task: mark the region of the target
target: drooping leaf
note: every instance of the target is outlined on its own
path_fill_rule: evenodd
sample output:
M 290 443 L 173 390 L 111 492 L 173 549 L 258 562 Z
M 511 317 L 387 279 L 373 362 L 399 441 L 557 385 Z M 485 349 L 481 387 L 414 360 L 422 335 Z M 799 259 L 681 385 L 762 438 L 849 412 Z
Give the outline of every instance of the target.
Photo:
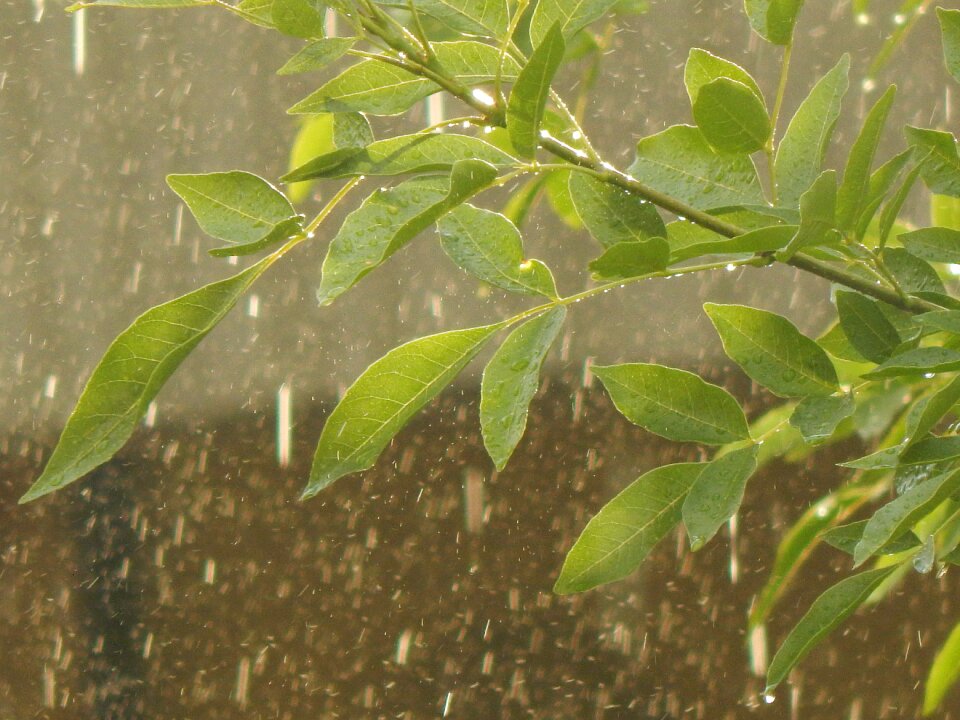
M 945 63 L 948 70 L 955 80 L 960 81 L 960 10 L 949 10 L 938 6 L 936 10 L 940 25 Z
M 715 459 L 707 465 L 692 486 L 682 506 L 682 515 L 689 539 L 691 551 L 696 551 L 705 545 L 728 519 L 737 512 L 742 502 L 747 481 L 756 470 L 758 445 L 752 444 L 747 447 L 732 451 Z
M 925 716 L 932 715 L 937 709 L 950 690 L 960 678 L 960 623 L 954 627 L 943 646 L 939 649 L 930 668 L 925 685 L 923 712 Z M 937 12 L 945 12 L 939 7 Z M 960 11 L 951 11 L 959 15 Z
M 549 268 L 538 260 L 528 260 L 524 258 L 521 233 L 507 218 L 498 213 L 464 204 L 442 219 L 437 227 L 443 249 L 456 264 L 479 279 L 511 292 L 545 296 L 552 299 L 557 295 L 554 280 Z
M 549 349 L 558 336 L 566 317 L 566 307 L 559 306 L 525 323 L 511 333 L 490 360 L 484 371 L 481 387 L 480 418 L 484 445 L 499 471 L 503 469 L 523 435 L 526 426 L 529 405 L 537 391 L 541 367 Z
M 702 87 L 719 78 L 728 78 L 746 85 L 762 102 L 763 94 L 753 77 L 748 72 L 738 65 L 699 48 L 694 48 L 690 50 L 684 71 L 684 82 L 692 107 Z
M 272 7 L 272 21 L 277 30 L 287 35 L 302 38 L 318 38 L 323 36 L 324 25 L 323 6 L 310 0 L 273 0 Z
M 540 0 L 537 4 L 530 22 L 530 41 L 535 47 L 542 42 L 555 23 L 559 23 L 563 38 L 568 39 L 581 29 L 601 17 L 616 4 L 617 0 Z
M 960 263 L 960 231 L 941 227 L 927 227 L 897 236 L 908 252 L 915 256 L 928 261 L 948 263 Z
M 896 87 L 892 86 L 880 97 L 868 113 L 858 136 L 851 148 L 837 198 L 837 219 L 840 229 L 848 230 L 856 224 L 868 193 L 870 174 L 877 148 L 891 107 L 895 97 Z
M 600 257 L 590 262 L 588 266 L 595 280 L 602 281 L 623 280 L 666 269 L 670 256 L 670 249 L 666 239 L 657 237 L 646 240 L 621 242 L 608 248 Z
M 888 359 L 902 342 L 896 329 L 878 306 L 877 302 L 861 294 L 847 291 L 837 291 L 836 296 L 837 310 L 844 333 L 856 350 L 866 358 L 876 363 L 881 363 Z
M 150 309 L 136 320 L 113 341 L 91 375 L 42 474 L 19 501 L 25 503 L 62 488 L 111 458 L 129 438 L 159 390 L 180 364 L 199 343 L 220 321 L 249 287 L 277 259 L 271 255 L 231 278 L 210 284 L 176 299 Z
M 808 247 L 815 247 L 832 241 L 837 234 L 835 229 L 836 221 L 836 204 L 837 184 L 835 171 L 827 170 L 822 173 L 800 197 L 800 211 L 801 221 L 796 233 L 789 243 L 777 257 L 783 261 L 787 261 L 798 251 Z
M 571 172 L 568 182 L 570 195 L 577 212 L 590 234 L 605 248 L 611 248 L 619 243 L 666 237 L 666 231 L 663 221 L 654 205 L 613 185 L 601 181 L 582 172 Z
M 848 554 L 853 555 L 867 525 L 868 521 L 864 520 L 835 527 L 826 532 L 822 536 L 822 540 L 828 544 Z M 919 546 L 920 542 L 914 534 L 909 531 L 900 536 L 893 538 L 879 549 L 877 553 L 883 555 L 890 555 L 911 550 Z
M 775 655 L 768 670 L 765 694 L 772 694 L 774 690 L 786 677 L 790 671 L 828 634 L 850 616 L 898 566 L 893 566 L 865 572 L 844 579 L 827 590 L 816 599 L 808 611 L 790 633 Z
M 908 293 L 934 293 L 945 294 L 945 288 L 935 269 L 925 261 L 917 257 L 904 248 L 888 248 L 883 249 L 881 256 L 886 266 L 894 276 L 904 291 Z
M 814 87 L 793 116 L 778 147 L 775 164 L 779 202 L 785 206 L 794 206 L 803 194 L 820 175 L 822 162 L 840 112 L 842 100 L 848 89 L 850 58 L 846 53 L 840 60 Z
M 756 169 L 748 155 L 720 152 L 711 147 L 698 128 L 684 125 L 677 125 L 657 134 L 641 139 L 637 146 L 637 158 L 627 171 L 634 177 L 655 189 L 670 195 L 698 209 L 707 209 L 740 205 L 763 204 L 763 196 Z
M 583 229 L 583 223 L 574 205 L 572 195 L 569 189 L 569 177 L 574 171 L 560 169 L 547 172 L 543 188 L 545 197 L 552 211 L 567 227 L 576 230 Z
M 167 183 L 186 203 L 202 229 L 211 236 L 238 245 L 254 243 L 270 235 L 279 224 L 298 217 L 288 199 L 265 180 L 247 172 L 232 171 L 194 175 L 177 174 L 167 176 Z
M 821 442 L 831 437 L 839 424 L 854 413 L 856 406 L 852 398 L 848 394 L 839 396 L 817 396 L 803 398 L 798 404 L 790 418 L 790 424 L 800 431 L 805 441 L 812 444 Z
M 732 79 L 723 77 L 712 81 L 700 88 L 693 106 L 694 119 L 707 141 L 719 151 L 734 153 L 752 153 L 763 148 L 771 134 L 772 126 L 763 102 L 749 86 Z
M 935 193 L 952 197 L 960 197 L 960 159 L 958 155 L 955 135 L 949 132 L 906 126 L 904 132 L 908 143 L 914 148 L 918 161 L 922 161 L 921 175 L 929 189 Z
M 381 452 L 411 417 L 439 393 L 466 365 L 503 324 L 499 323 L 483 327 L 445 332 L 417 339 L 393 349 L 366 369 L 348 389 L 325 423 L 314 457 L 309 480 L 302 497 L 312 497 L 341 477 L 370 468 Z
M 293 182 L 323 177 L 334 178 L 357 176 L 387 176 L 449 170 L 458 161 L 469 159 L 481 160 L 497 167 L 509 166 L 517 163 L 515 159 L 481 139 L 462 135 L 430 133 L 420 133 L 411 135 L 396 136 L 375 142 L 360 150 L 334 151 L 335 156 L 323 155 L 290 172 L 282 178 L 284 182 Z
M 720 305 L 709 303 L 703 307 L 719 333 L 726 353 L 753 379 L 781 397 L 797 397 L 833 395 L 839 388 L 835 368 L 824 351 L 812 340 L 801 334 L 789 320 L 774 313 L 738 305 Z
M 489 185 L 496 178 L 496 169 L 482 161 L 464 160 L 454 165 L 449 178 L 434 176 L 415 177 L 392 188 L 375 190 L 358 208 L 349 215 L 330 244 L 322 269 L 322 280 L 316 295 L 321 305 L 330 303 L 417 235 L 467 199 Z
M 630 421 L 652 432 L 672 440 L 697 442 L 714 445 L 748 439 L 749 433 L 744 415 L 736 401 L 726 390 L 706 382 L 693 373 L 657 365 L 636 363 L 592 368 L 592 372 L 601 380 L 618 410 Z
M 803 0 L 745 0 L 745 8 L 751 25 L 755 31 L 768 41 L 776 45 L 786 45 L 791 42 L 798 15 L 803 5 Z
M 565 45 L 560 21 L 557 21 L 538 43 L 527 63 L 520 72 L 509 96 L 506 112 L 506 123 L 512 145 L 521 158 L 532 159 L 540 142 L 540 128 L 553 79 L 564 57 Z
M 320 39 L 310 43 L 304 47 L 293 56 L 280 68 L 276 71 L 278 75 L 290 75 L 313 71 L 322 69 L 345 54 L 358 40 L 354 37 L 330 37 Z
M 604 506 L 590 521 L 566 557 L 561 573 L 554 587 L 554 592 L 561 594 L 580 592 L 624 578 L 635 570 L 653 549 L 680 521 L 682 503 L 688 491 L 704 467 L 704 463 L 683 463 L 661 466 L 641 476 Z
M 869 379 L 948 372 L 960 370 L 960 352 L 949 348 L 937 347 L 920 347 L 894 356 L 863 376 Z

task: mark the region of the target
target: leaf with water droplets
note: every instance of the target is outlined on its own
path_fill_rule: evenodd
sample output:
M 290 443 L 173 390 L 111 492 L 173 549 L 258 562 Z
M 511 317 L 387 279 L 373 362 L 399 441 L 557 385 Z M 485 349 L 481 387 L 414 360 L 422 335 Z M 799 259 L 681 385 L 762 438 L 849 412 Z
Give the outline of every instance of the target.
M 511 333 L 495 353 L 484 370 L 481 387 L 480 418 L 484 445 L 499 471 L 503 469 L 523 435 L 526 427 L 529 405 L 537 391 L 541 367 L 548 351 L 558 336 L 566 317 L 566 307 L 559 306 L 523 324 Z
M 305 117 L 297 133 L 291 146 L 288 168 L 292 170 L 317 157 L 324 157 L 334 165 L 355 154 L 374 141 L 372 130 L 367 119 L 361 113 L 321 113 Z M 311 180 L 300 182 L 290 183 L 287 188 L 287 195 L 295 202 L 301 201 L 308 196 L 313 185 Z
M 414 0 L 413 4 L 417 12 L 428 15 L 460 32 L 475 35 L 487 35 L 501 40 L 509 27 L 510 12 L 507 0 Z M 409 9 L 409 0 L 391 0 L 380 4 L 401 9 Z
M 325 423 L 314 457 L 308 484 L 303 493 L 302 498 L 312 497 L 343 476 L 364 470 L 372 466 L 382 451 L 410 418 L 447 386 L 504 323 L 446 332 L 417 339 L 392 350 L 368 367 L 348 389 Z
M 704 463 L 682 463 L 659 467 L 643 475 L 612 499 L 590 520 L 566 558 L 553 592 L 560 594 L 580 592 L 624 578 L 635 570 L 653 549 L 681 520 L 681 506 L 688 491 L 704 467 Z
M 715 459 L 706 466 L 691 488 L 682 506 L 682 514 L 692 551 L 697 551 L 713 537 L 723 523 L 736 513 L 742 502 L 747 481 L 757 468 L 758 445 L 752 444 L 747 447 L 732 451 Z
M 506 111 L 506 125 L 512 145 L 521 158 L 532 159 L 540 141 L 540 128 L 553 79 L 563 59 L 565 46 L 559 20 L 539 42 L 529 59 L 517 78 L 510 93 Z
M 930 668 L 925 685 L 923 712 L 925 716 L 932 715 L 938 708 L 950 689 L 960 678 L 960 624 L 956 624 L 942 647 L 938 651 Z M 960 17 L 960 11 L 955 11 Z
M 894 566 L 864 572 L 844 579 L 827 590 L 816 599 L 808 611 L 793 629 L 775 654 L 768 671 L 766 693 L 771 693 L 786 677 L 791 670 L 825 637 L 852 614 L 873 592 L 878 586 L 898 568 Z
M 920 347 L 894 356 L 871 371 L 863 374 L 863 378 L 874 379 L 910 375 L 917 375 L 933 373 L 949 372 L 960 370 L 960 351 L 942 347 Z
M 674 245 L 670 260 L 670 264 L 707 255 L 714 255 L 771 252 L 784 248 L 797 233 L 797 226 L 785 225 L 771 225 L 746 232 L 732 238 L 726 238 L 710 234 L 704 236 L 705 242 L 690 241 L 685 244 Z M 677 224 L 671 222 L 671 227 Z
M 908 251 L 915 256 L 928 261 L 947 263 L 960 263 L 960 231 L 942 227 L 928 227 L 909 232 L 898 236 L 899 240 Z
M 861 540 L 868 521 L 864 520 L 835 527 L 822 534 L 821 539 L 829 545 L 850 555 L 854 554 L 856 546 Z M 911 550 L 919 547 L 921 543 L 911 531 L 907 532 L 886 542 L 876 553 L 883 555 L 890 555 Z
M 878 306 L 876 301 L 858 293 L 846 291 L 838 291 L 835 296 L 840 323 L 845 335 L 856 350 L 866 358 L 876 363 L 881 363 L 888 359 L 901 343 L 901 339 L 896 329 Z
M 800 224 L 794 236 L 776 257 L 782 262 L 786 262 L 799 250 L 809 247 L 814 247 L 829 243 L 839 235 L 835 229 L 836 221 L 836 201 L 837 187 L 835 170 L 827 170 L 822 173 L 800 197 Z
M 839 396 L 817 396 L 803 398 L 798 404 L 790 418 L 790 424 L 799 430 L 805 441 L 812 444 L 820 443 L 830 438 L 839 424 L 854 413 L 856 406 L 851 396 L 847 395 Z
M 904 453 L 913 445 L 925 439 L 947 413 L 951 411 L 960 399 L 960 375 L 950 381 L 947 385 L 937 390 L 929 399 L 923 398 L 915 403 L 910 414 L 907 419 L 905 431 L 906 437 L 903 446 Z
M 928 263 L 902 248 L 892 248 L 886 247 L 882 252 L 881 256 L 887 268 L 894 276 L 903 291 L 911 294 L 930 293 L 945 294 L 946 290 L 942 281 L 934 268 Z
M 660 271 L 666 268 L 670 257 L 670 250 L 668 242 L 664 238 L 656 237 L 646 240 L 621 242 L 609 247 L 600 257 L 590 262 L 589 267 L 595 280 L 601 281 L 624 280 Z
M 539 0 L 530 21 L 530 38 L 533 45 L 539 45 L 555 24 L 558 24 L 564 39 L 568 39 L 585 26 L 601 17 L 616 4 L 618 0 Z
M 750 87 L 733 79 L 722 77 L 708 83 L 701 88 L 693 105 L 693 113 L 696 123 L 709 143 L 718 150 L 733 153 L 752 153 L 763 148 L 770 136 L 772 127 L 763 102 Z
M 655 206 L 624 190 L 582 172 L 571 172 L 568 181 L 569 194 L 577 213 L 589 232 L 600 244 L 609 249 L 619 243 L 640 241 L 652 238 L 662 238 L 666 236 L 666 228 Z
M 940 25 L 945 65 L 955 80 L 960 81 L 960 10 L 951 10 L 939 7 L 936 10 Z
M 938 332 L 943 331 L 955 334 L 960 334 L 960 311 L 956 310 L 944 310 L 940 311 L 933 311 L 915 316 L 914 319 L 920 323 L 927 332 Z
M 914 150 L 922 168 L 921 175 L 931 192 L 952 197 L 960 197 L 960 159 L 958 155 L 956 137 L 950 132 L 907 126 L 904 130 L 907 141 Z
M 271 11 L 271 15 L 274 26 L 283 34 L 306 39 L 323 37 L 324 26 L 323 5 L 311 0 L 273 0 Z
M 926 464 L 939 463 L 960 457 L 960 436 L 944 436 L 940 437 L 930 437 L 913 444 L 904 450 L 900 458 L 900 464 Z
M 592 368 L 592 372 L 601 380 L 618 410 L 630 421 L 652 432 L 672 440 L 697 442 L 714 445 L 749 439 L 749 432 L 744 414 L 734 398 L 724 389 L 706 382 L 693 373 L 659 365 L 635 363 Z

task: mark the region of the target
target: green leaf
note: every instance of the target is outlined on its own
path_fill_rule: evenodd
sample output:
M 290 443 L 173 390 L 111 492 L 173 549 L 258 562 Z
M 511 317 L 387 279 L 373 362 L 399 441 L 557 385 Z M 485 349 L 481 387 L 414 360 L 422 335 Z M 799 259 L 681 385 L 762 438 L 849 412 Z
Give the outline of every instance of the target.
M 832 395 L 839 390 L 836 372 L 826 353 L 812 340 L 801 334 L 789 320 L 777 314 L 744 306 L 707 303 L 704 308 L 720 335 L 726 354 L 738 364 L 748 376 L 781 397 L 796 397 Z
M 773 225 L 745 232 L 744 234 L 731 238 L 715 236 L 718 239 L 710 239 L 705 242 L 692 242 L 674 247 L 670 259 L 671 264 L 705 255 L 713 255 L 755 253 L 775 251 L 782 249 L 796 236 L 798 226 L 782 225 Z M 705 235 L 709 239 L 713 235 Z
M 666 237 L 666 228 L 655 206 L 620 188 L 604 182 L 582 172 L 571 172 L 568 181 L 569 192 L 577 213 L 592 236 L 605 248 L 611 248 L 620 243 Z
M 281 68 L 275 72 L 279 75 L 290 75 L 319 70 L 324 68 L 345 54 L 358 40 L 354 37 L 330 37 L 317 40 L 306 45 L 286 62 Z
M 772 694 L 774 690 L 786 677 L 792 668 L 802 660 L 811 649 L 855 611 L 873 592 L 879 585 L 898 568 L 893 566 L 865 572 L 844 579 L 827 590 L 816 599 L 808 611 L 790 633 L 775 655 L 768 670 L 765 694 Z
M 837 218 L 840 229 L 849 230 L 855 225 L 865 204 L 865 199 L 868 194 L 870 174 L 877 148 L 891 107 L 895 97 L 896 87 L 891 85 L 869 111 L 860 132 L 851 149 L 838 195 L 837 204 Z
M 705 50 L 698 48 L 694 48 L 690 50 L 684 71 L 684 82 L 692 107 L 701 89 L 710 82 L 722 78 L 727 78 L 745 85 L 763 102 L 763 94 L 753 77 L 739 65 L 719 57 Z
M 567 556 L 553 591 L 559 594 L 581 592 L 624 578 L 635 570 L 656 546 L 681 520 L 681 506 L 688 491 L 704 467 L 704 463 L 682 463 L 662 466 L 641 476 L 605 505 L 589 522 Z
M 942 281 L 934 268 L 924 261 L 903 248 L 885 248 L 882 252 L 881 256 L 888 269 L 894 276 L 904 291 L 908 293 L 925 293 L 929 292 L 942 294 L 946 292 Z
M 432 17 L 460 32 L 476 35 L 485 35 L 500 39 L 506 34 L 509 23 L 509 12 L 507 0 L 415 0 L 414 5 L 417 11 Z M 409 4 L 403 1 L 385 3 L 405 10 Z
M 726 390 L 706 382 L 693 373 L 657 365 L 636 363 L 592 368 L 592 372 L 601 380 L 618 410 L 630 421 L 652 432 L 672 440 L 697 442 L 714 445 L 749 439 L 749 432 L 743 412 L 735 400 Z
M 308 484 L 303 493 L 302 498 L 312 497 L 343 476 L 364 470 L 372 466 L 382 451 L 411 417 L 439 393 L 465 367 L 503 323 L 488 326 L 445 332 L 417 339 L 393 349 L 366 369 L 346 392 L 325 423 L 314 457 Z
M 956 334 L 960 334 L 960 311 L 955 310 L 930 311 L 914 317 L 914 319 L 921 323 L 924 329 L 931 332 L 944 331 Z
M 252 24 L 267 28 L 274 29 L 272 17 L 272 10 L 273 0 L 241 0 L 234 7 L 234 12 L 240 17 Z
M 836 291 L 836 302 L 841 326 L 844 333 L 856 350 L 864 357 L 876 363 L 881 363 L 888 359 L 902 342 L 896 329 L 879 307 L 877 302 L 861 294 L 847 291 Z
M 944 436 L 927 438 L 909 446 L 900 457 L 900 465 L 915 464 L 929 464 L 942 462 L 960 457 L 960 436 Z
M 949 471 L 919 483 L 877 511 L 868 521 L 862 536 L 855 549 L 854 556 L 855 567 L 859 566 L 871 557 L 890 540 L 901 535 L 960 488 L 960 471 Z
M 942 42 L 946 67 L 955 80 L 960 81 L 960 10 L 950 10 L 939 7 L 936 9 L 941 29 Z
M 438 222 L 438 231 L 443 249 L 456 264 L 469 273 L 482 280 L 510 292 L 533 295 L 541 295 L 551 298 L 557 297 L 555 283 L 549 268 L 538 260 L 525 260 L 523 253 L 522 237 L 518 229 L 503 215 L 466 204 L 458 208 Z
M 464 160 L 454 165 L 449 178 L 433 176 L 416 177 L 389 189 L 379 189 L 366 198 L 358 209 L 349 214 L 331 243 L 322 267 L 322 280 L 316 296 L 321 304 L 329 304 L 416 236 L 451 210 L 490 184 L 496 177 L 496 170 L 482 161 Z
M 777 257 L 782 261 L 787 261 L 799 250 L 809 247 L 815 247 L 833 241 L 838 234 L 834 229 L 836 222 L 836 206 L 837 184 L 835 171 L 827 170 L 822 173 L 800 197 L 800 211 L 801 221 L 796 233 L 789 243 Z
M 681 201 L 698 209 L 707 209 L 738 205 L 762 204 L 764 200 L 756 169 L 748 155 L 720 152 L 712 148 L 698 128 L 684 125 L 677 125 L 657 134 L 641 139 L 637 146 L 637 158 L 628 170 L 629 174 L 658 191 L 674 196 Z
M 822 163 L 839 115 L 843 98 L 847 91 L 849 82 L 850 55 L 844 54 L 836 65 L 818 81 L 792 118 L 778 147 L 775 163 L 778 201 L 785 206 L 795 206 L 801 196 L 820 175 Z
M 303 216 L 297 216 L 280 222 L 265 236 L 259 240 L 249 243 L 237 245 L 229 245 L 209 250 L 208 254 L 214 257 L 234 257 L 251 255 L 276 244 L 283 242 L 303 231 Z
M 91 375 L 42 474 L 19 501 L 25 503 L 57 490 L 81 477 L 113 456 L 129 438 L 159 390 L 180 364 L 226 314 L 249 287 L 277 258 L 271 255 L 231 278 L 210 284 L 181 297 L 150 309 L 136 320 L 113 341 Z
M 931 666 L 926 680 L 924 697 L 923 712 L 925 716 L 933 715 L 951 688 L 960 678 L 960 623 L 954 627 L 945 643 L 937 653 Z M 951 11 L 959 16 L 960 11 Z M 937 12 L 946 12 L 939 8 Z
M 335 156 L 323 155 L 299 167 L 282 178 L 284 182 L 293 182 L 323 177 L 334 178 L 357 176 L 387 176 L 448 170 L 459 160 L 476 159 L 498 167 L 514 165 L 517 161 L 483 140 L 469 136 L 434 133 L 418 133 L 412 135 L 398 136 L 374 142 L 361 150 L 334 151 Z
M 572 196 L 568 186 L 569 176 L 575 171 L 567 170 L 554 170 L 546 173 L 545 181 L 543 187 L 545 196 L 552 211 L 567 227 L 576 230 L 583 229 L 583 223 L 575 207 Z
M 803 4 L 803 0 L 745 0 L 745 9 L 751 25 L 756 32 L 769 42 L 778 45 L 788 45 L 791 41 L 798 16 Z
M 915 416 L 910 417 L 905 431 L 907 435 L 904 442 L 904 450 L 908 449 L 914 444 L 925 439 L 927 434 L 931 432 L 947 413 L 951 411 L 960 399 L 960 376 L 939 389 L 932 395 L 917 412 Z M 920 403 L 916 403 L 913 408 L 920 408 Z
M 908 142 L 915 150 L 918 161 L 922 161 L 921 175 L 929 189 L 935 193 L 952 197 L 960 197 L 960 159 L 958 155 L 955 136 L 949 132 L 906 126 L 904 132 Z
M 511 333 L 491 359 L 484 370 L 481 387 L 480 418 L 484 445 L 499 471 L 503 469 L 523 435 L 526 427 L 529 405 L 537 391 L 541 367 L 549 349 L 558 336 L 566 317 L 566 307 L 558 306 L 522 325 Z
M 610 247 L 598 258 L 588 263 L 594 280 L 602 281 L 623 280 L 663 270 L 668 264 L 670 252 L 669 245 L 664 238 L 652 238 L 647 240 L 622 242 Z
M 949 348 L 935 347 L 920 347 L 894 356 L 873 370 L 863 375 L 864 378 L 873 379 L 911 375 L 947 372 L 960 370 L 960 352 Z
M 927 227 L 897 236 L 907 250 L 913 255 L 928 261 L 948 263 L 960 263 L 960 231 L 941 227 Z
M 90 2 L 77 2 L 65 8 L 70 13 L 88 7 L 113 7 L 143 9 L 161 9 L 202 6 L 215 4 L 209 0 L 97 0 Z
M 722 524 L 737 512 L 742 502 L 747 481 L 757 468 L 758 445 L 752 445 L 732 451 L 715 459 L 707 465 L 692 486 L 682 506 L 682 516 L 689 538 L 691 551 L 698 551 L 716 534 Z
M 310 0 L 273 0 L 272 7 L 272 18 L 274 26 L 283 34 L 301 38 L 315 38 L 322 37 L 324 28 L 323 6 L 315 3 Z
M 900 445 L 889 448 L 885 448 L 860 458 L 837 464 L 841 467 L 866 470 L 885 469 L 895 468 L 899 462 L 899 457 L 902 449 Z
M 340 159 L 336 163 L 355 154 L 375 140 L 369 123 L 363 115 L 358 113 L 323 113 L 304 117 L 302 124 L 292 144 L 288 166 L 291 171 L 318 156 L 323 156 L 330 159 L 332 155 Z M 297 202 L 304 200 L 309 194 L 313 183 L 309 181 L 288 184 L 287 193 L 292 201 Z
M 204 232 L 216 238 L 239 245 L 257 242 L 271 234 L 279 224 L 298 216 L 286 197 L 265 180 L 247 172 L 232 171 L 194 175 L 179 174 L 166 176 L 168 185 L 184 200 Z
M 828 544 L 850 555 L 854 554 L 856 546 L 861 540 L 868 521 L 863 520 L 833 528 L 823 534 L 821 539 Z M 908 551 L 919 547 L 921 543 L 913 533 L 908 531 L 884 544 L 876 553 L 883 555 L 890 555 Z
M 800 401 L 790 418 L 790 424 L 798 429 L 806 442 L 814 444 L 824 441 L 831 437 L 839 424 L 854 413 L 856 407 L 852 397 L 845 395 L 840 396 L 824 396 L 806 397 Z
M 559 23 L 564 39 L 569 39 L 582 28 L 603 16 L 616 4 L 618 0 L 539 0 L 530 21 L 530 37 L 532 45 L 538 46 L 550 31 L 555 23 Z
M 708 83 L 701 88 L 693 105 L 694 119 L 707 141 L 717 150 L 734 153 L 752 153 L 764 147 L 772 131 L 770 120 L 763 102 L 749 86 L 728 78 L 719 78 Z
M 565 45 L 559 20 L 541 40 L 520 73 L 510 93 L 506 111 L 506 125 L 512 145 L 520 157 L 530 159 L 534 156 L 540 140 L 540 128 L 553 79 L 564 57 Z
M 891 232 L 896 224 L 903 206 L 923 168 L 922 164 L 917 164 L 906 176 L 895 194 L 886 204 L 881 212 L 877 236 L 877 245 L 880 249 L 884 248 Z

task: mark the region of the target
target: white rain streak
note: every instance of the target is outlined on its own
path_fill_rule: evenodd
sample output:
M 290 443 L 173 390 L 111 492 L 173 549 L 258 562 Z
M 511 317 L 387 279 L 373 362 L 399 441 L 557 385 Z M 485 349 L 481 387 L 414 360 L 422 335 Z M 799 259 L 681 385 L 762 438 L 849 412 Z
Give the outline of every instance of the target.
M 399 665 L 405 665 L 408 659 L 410 647 L 411 646 L 414 634 L 411 629 L 407 629 L 402 632 L 398 638 L 395 654 L 395 663 Z
M 207 558 L 204 564 L 203 580 L 206 584 L 211 585 L 215 582 L 216 572 L 216 566 L 215 561 L 211 558 Z
M 277 393 L 277 409 L 276 444 L 277 462 L 281 468 L 285 468 L 289 465 L 291 457 L 292 429 L 291 413 L 292 409 L 292 390 L 289 384 L 283 382 Z
M 258 294 L 251 294 L 248 299 L 247 315 L 252 318 L 259 318 L 260 300 Z
M 144 426 L 148 428 L 153 428 L 155 424 L 157 415 L 157 405 L 156 401 L 151 401 L 148 405 L 148 407 L 144 417 Z
M 84 74 L 86 59 L 86 36 L 85 17 L 86 11 L 82 8 L 73 13 L 73 68 L 76 76 L 81 76 Z
M 475 534 L 481 532 L 485 518 L 485 499 L 484 476 L 482 471 L 474 467 L 469 467 L 464 471 L 463 482 L 464 512 L 465 529 L 468 533 Z
M 328 7 L 325 12 L 324 21 L 324 33 L 326 37 L 337 37 L 338 28 L 337 27 L 337 12 L 333 7 Z
M 447 717 L 450 711 L 452 704 L 453 696 L 453 692 L 451 691 L 447 693 L 443 711 L 443 717 Z
M 46 379 L 43 393 L 45 398 L 52 399 L 55 397 L 58 379 L 56 375 L 49 375 Z
M 752 674 L 757 677 L 762 677 L 766 675 L 768 665 L 767 650 L 767 641 L 765 624 L 759 624 L 750 632 L 748 649 L 750 668 Z
M 178 204 L 174 217 L 174 222 L 173 245 L 178 247 L 181 243 L 182 237 L 183 204 Z
M 241 709 L 245 709 L 247 705 L 249 696 L 250 663 L 249 658 L 243 656 L 238 664 L 236 683 L 233 698 Z
M 427 98 L 425 102 L 425 110 L 426 124 L 429 126 L 435 125 L 445 121 L 444 95 L 441 93 L 435 93 Z

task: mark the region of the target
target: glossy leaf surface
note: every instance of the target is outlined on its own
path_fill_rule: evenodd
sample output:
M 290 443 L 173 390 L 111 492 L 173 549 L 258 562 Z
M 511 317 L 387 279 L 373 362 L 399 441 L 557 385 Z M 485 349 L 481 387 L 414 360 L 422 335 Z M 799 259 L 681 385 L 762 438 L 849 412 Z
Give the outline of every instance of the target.
M 763 94 L 753 77 L 744 69 L 738 65 L 715 55 L 706 50 L 698 48 L 694 48 L 690 50 L 684 70 L 684 83 L 692 106 L 695 102 L 701 88 L 711 82 L 721 78 L 728 78 L 746 85 L 762 102 Z
M 798 429 L 806 442 L 814 444 L 827 440 L 834 432 L 839 424 L 854 413 L 856 406 L 852 398 L 846 394 L 839 396 L 816 396 L 803 398 L 798 404 L 790 417 L 790 424 Z
M 532 159 L 540 142 L 540 128 L 550 90 L 551 83 L 564 57 L 565 45 L 559 21 L 544 36 L 519 74 L 509 96 L 506 112 L 507 129 L 513 147 L 520 156 L 527 159 Z
M 866 358 L 877 363 L 881 363 L 888 359 L 902 342 L 897 331 L 875 301 L 861 294 L 847 291 L 837 291 L 836 302 L 841 326 L 846 336 L 857 351 Z
M 745 7 L 750 23 L 754 30 L 768 41 L 777 45 L 786 45 L 791 41 L 798 16 L 803 4 L 803 0 L 745 0 Z
M 928 227 L 900 235 L 898 239 L 911 254 L 927 261 L 960 264 L 960 230 L 940 227 Z
M 657 237 L 647 240 L 622 242 L 610 247 L 598 258 L 590 262 L 589 267 L 595 280 L 602 281 L 621 280 L 639 276 L 665 269 L 671 256 L 668 242 L 662 238 Z
M 914 149 L 918 160 L 922 160 L 921 176 L 932 192 L 952 197 L 960 197 L 960 158 L 957 151 L 956 138 L 952 133 L 930 129 L 906 126 L 904 131 L 908 142 Z
M 756 471 L 758 446 L 751 445 L 745 448 L 732 451 L 713 460 L 705 467 L 691 488 L 682 506 L 682 515 L 689 539 L 691 551 L 696 551 L 705 545 L 728 519 L 737 512 L 742 502 L 747 480 Z
M 863 376 L 871 379 L 945 372 L 960 370 L 960 351 L 941 347 L 924 347 L 906 351 L 894 356 Z
M 939 7 L 936 10 L 941 30 L 941 34 L 945 64 L 954 79 L 960 82 L 960 10 L 951 10 Z
M 593 237 L 607 249 L 619 243 L 644 240 L 655 237 L 666 237 L 666 231 L 663 221 L 654 205 L 620 188 L 601 181 L 585 173 L 571 172 L 568 182 L 571 199 L 584 225 Z
M 721 151 L 735 153 L 750 153 L 763 149 L 771 133 L 771 123 L 762 101 L 748 85 L 728 78 L 719 78 L 708 83 L 701 88 L 693 105 L 694 119 L 707 141 L 715 148 Z

